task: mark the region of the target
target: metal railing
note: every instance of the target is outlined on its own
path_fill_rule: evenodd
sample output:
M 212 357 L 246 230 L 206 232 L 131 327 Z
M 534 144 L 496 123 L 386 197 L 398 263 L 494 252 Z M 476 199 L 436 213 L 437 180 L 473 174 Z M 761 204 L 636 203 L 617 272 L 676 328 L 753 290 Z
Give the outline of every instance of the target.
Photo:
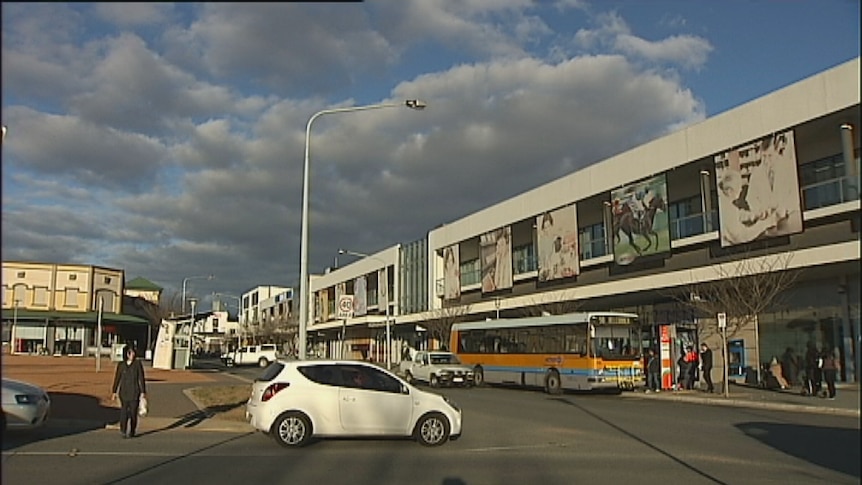
M 860 199 L 859 195 L 858 178 L 851 176 L 843 176 L 810 184 L 802 187 L 801 190 L 804 210 L 810 210 Z

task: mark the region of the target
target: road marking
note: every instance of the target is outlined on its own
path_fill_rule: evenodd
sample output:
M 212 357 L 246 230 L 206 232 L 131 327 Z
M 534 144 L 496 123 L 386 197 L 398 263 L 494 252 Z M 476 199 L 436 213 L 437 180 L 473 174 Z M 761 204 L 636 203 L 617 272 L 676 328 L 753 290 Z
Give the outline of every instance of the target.
M 462 450 L 464 452 L 474 452 L 481 453 L 485 452 L 504 451 L 550 448 L 565 448 L 571 445 L 564 443 L 546 443 L 546 444 L 511 446 L 502 446 L 477 448 Z
M 132 451 L 127 452 L 111 451 L 88 451 L 72 450 L 70 451 L 6 451 L 2 452 L 3 457 L 20 456 L 110 456 L 142 456 L 169 457 L 183 455 L 184 453 L 150 452 Z

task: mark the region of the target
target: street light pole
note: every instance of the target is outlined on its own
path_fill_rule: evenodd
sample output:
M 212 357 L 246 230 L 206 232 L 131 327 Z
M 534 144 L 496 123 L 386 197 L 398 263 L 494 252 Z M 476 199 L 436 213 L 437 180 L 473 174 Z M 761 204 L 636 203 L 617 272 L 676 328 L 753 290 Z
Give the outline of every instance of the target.
M 191 317 L 189 329 L 188 334 L 188 341 L 187 360 L 186 369 L 191 368 L 192 362 L 193 341 L 195 320 L 196 320 L 195 309 L 196 304 L 197 300 L 192 298 L 190 302 L 191 306 Z
M 309 186 L 310 138 L 312 123 L 319 117 L 326 114 L 342 113 L 396 107 L 406 107 L 416 110 L 422 110 L 428 105 L 422 101 L 413 99 L 400 103 L 387 103 L 322 110 L 312 115 L 307 122 L 305 142 L 305 150 L 303 174 L 303 191 L 302 198 L 300 256 L 300 293 L 299 338 L 299 360 L 307 360 L 307 329 L 310 298 L 308 266 L 308 228 Z
M 191 280 L 198 279 L 205 279 L 210 280 L 214 279 L 214 275 L 211 274 L 206 276 L 192 276 L 184 278 L 182 284 L 182 296 L 181 311 L 183 315 L 185 312 L 186 294 L 186 290 L 187 282 Z
M 386 353 L 386 358 L 385 360 L 387 369 L 391 369 L 391 357 L 392 349 L 390 325 L 390 307 L 388 272 L 388 263 L 379 257 L 371 256 L 367 254 L 343 249 L 339 249 L 339 254 L 345 254 L 372 259 L 377 261 L 383 264 L 383 269 L 386 280 L 384 286 L 385 296 L 385 321 L 386 343 L 385 349 Z M 379 306 L 380 298 L 378 294 L 378 304 Z

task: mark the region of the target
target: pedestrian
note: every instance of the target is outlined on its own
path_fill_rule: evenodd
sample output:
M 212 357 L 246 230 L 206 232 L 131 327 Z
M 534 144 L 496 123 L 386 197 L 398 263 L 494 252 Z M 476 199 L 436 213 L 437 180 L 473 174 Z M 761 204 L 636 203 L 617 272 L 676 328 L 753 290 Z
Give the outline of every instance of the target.
M 795 354 L 792 347 L 787 347 L 781 358 L 781 363 L 782 373 L 790 387 L 794 386 L 799 383 L 799 359 Z
M 146 398 L 146 388 L 145 377 L 142 362 L 136 359 L 135 349 L 131 345 L 126 345 L 123 350 L 124 359 L 117 364 L 112 387 L 112 398 L 115 402 L 119 397 L 120 405 L 120 430 L 123 438 L 135 438 L 138 421 L 139 406 L 141 398 Z
M 813 342 L 809 342 L 808 345 L 805 357 L 806 381 L 806 391 L 809 396 L 815 396 L 819 393 L 821 385 L 820 355 Z
M 701 344 L 700 358 L 702 375 L 707 386 L 706 392 L 710 393 L 714 393 L 714 387 L 711 376 L 711 373 L 713 365 L 713 355 L 711 349 L 704 343 Z
M 783 374 L 782 366 L 779 362 L 777 357 L 773 356 L 770 362 L 769 367 L 769 371 L 771 375 L 775 378 L 777 384 L 782 390 L 787 389 L 789 385 Z
M 838 363 L 833 354 L 828 348 L 824 347 L 821 359 L 821 367 L 822 377 L 827 386 L 827 399 L 834 400 L 836 393 L 836 386 L 835 386 L 838 368 Z
M 684 389 L 689 390 L 693 389 L 698 363 L 698 358 L 692 346 L 687 346 L 683 359 L 685 364 L 683 379 L 683 385 Z
M 649 349 L 649 354 L 647 366 L 648 376 L 648 387 L 647 392 L 651 391 L 660 392 L 661 388 L 661 362 L 660 358 L 653 349 Z

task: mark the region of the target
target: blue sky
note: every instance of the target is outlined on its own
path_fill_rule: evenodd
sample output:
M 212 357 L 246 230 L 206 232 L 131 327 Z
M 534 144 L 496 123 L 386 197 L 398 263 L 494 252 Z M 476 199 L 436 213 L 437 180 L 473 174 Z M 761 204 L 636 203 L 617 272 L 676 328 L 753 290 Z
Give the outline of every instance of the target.
M 106 265 L 125 269 L 128 277 L 143 276 L 175 293 L 186 276 L 216 274 L 213 281 L 195 281 L 193 292 L 204 299 L 211 292 L 238 294 L 257 284 L 297 285 L 302 171 L 305 123 L 317 110 L 420 98 L 430 105 L 424 112 L 394 109 L 325 116 L 315 122 L 312 137 L 310 271 L 320 272 L 333 263 L 339 247 L 369 253 L 424 237 L 428 230 L 859 56 L 859 1 L 845 0 L 745 1 L 670 1 L 382 0 L 357 3 L 204 4 L 84 3 L 2 3 L 2 121 L 9 129 L 2 148 L 2 250 L 4 260 L 29 260 Z

